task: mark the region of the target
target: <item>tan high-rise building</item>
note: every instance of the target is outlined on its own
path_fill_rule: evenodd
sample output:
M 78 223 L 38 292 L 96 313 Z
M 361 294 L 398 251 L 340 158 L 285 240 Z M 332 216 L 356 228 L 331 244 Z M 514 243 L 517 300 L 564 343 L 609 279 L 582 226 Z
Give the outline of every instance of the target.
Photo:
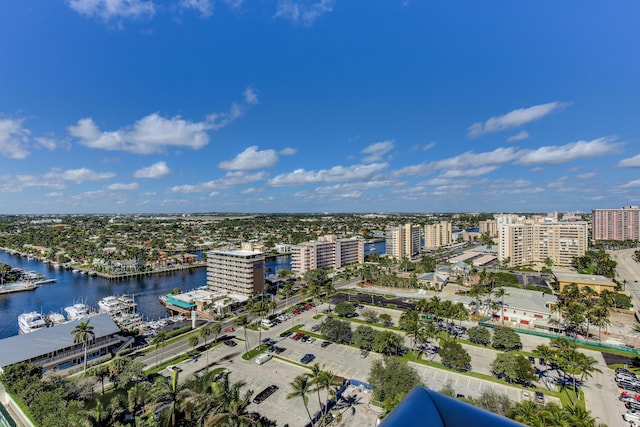
M 424 245 L 425 249 L 430 250 L 436 249 L 440 247 L 450 245 L 452 242 L 452 226 L 450 222 L 445 221 L 435 224 L 429 224 L 424 227 L 424 239 L 425 237 Z
M 592 210 L 592 237 L 594 241 L 603 240 L 618 240 L 622 241 L 627 240 L 640 240 L 640 209 L 636 206 L 630 206 L 619 209 L 596 209 Z
M 386 243 L 386 255 L 401 260 L 405 258 L 413 259 L 415 257 L 420 254 L 420 226 L 408 223 L 402 226 L 392 227 L 387 229 L 385 233 Z
M 225 293 L 238 294 L 246 296 L 250 296 L 260 293 L 264 286 L 264 269 L 265 257 L 263 252 L 244 250 L 212 250 L 207 253 L 207 284 L 210 289 Z
M 479 224 L 479 232 L 482 234 L 486 234 L 491 237 L 496 237 L 498 234 L 498 229 L 496 220 L 486 220 L 484 221 L 480 221 Z
M 358 237 L 342 239 L 337 239 L 335 235 L 321 236 L 317 241 L 305 242 L 291 247 L 292 257 L 292 271 L 298 274 L 303 274 L 310 270 L 317 269 L 330 269 L 339 268 L 346 265 L 364 262 L 364 239 Z
M 529 222 L 518 224 L 507 224 L 500 226 L 499 231 L 498 258 L 501 263 L 508 259 L 507 266 L 518 266 L 534 264 L 543 265 L 548 258 L 557 266 L 570 266 L 574 257 L 584 256 L 588 246 L 588 223 L 582 222 L 534 223 Z

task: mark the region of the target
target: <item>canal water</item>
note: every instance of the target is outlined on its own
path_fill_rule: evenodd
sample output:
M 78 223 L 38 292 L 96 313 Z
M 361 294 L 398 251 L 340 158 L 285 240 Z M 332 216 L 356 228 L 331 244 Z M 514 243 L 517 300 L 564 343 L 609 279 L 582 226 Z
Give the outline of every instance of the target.
M 168 315 L 165 309 L 159 302 L 159 297 L 176 288 L 187 291 L 206 284 L 206 268 L 201 268 L 162 275 L 152 275 L 131 279 L 110 281 L 99 277 L 91 277 L 60 268 L 56 269 L 49 264 L 0 251 L 0 262 L 15 267 L 43 274 L 48 279 L 56 279 L 54 283 L 39 286 L 36 290 L 0 295 L 0 339 L 18 334 L 17 317 L 24 312 L 37 311 L 46 314 L 57 312 L 62 313 L 63 308 L 78 302 L 84 302 L 97 310 L 97 303 L 101 298 L 112 295 L 133 294 L 138 305 L 138 310 L 147 320 L 154 320 Z M 291 258 L 288 254 L 266 259 L 265 266 L 265 275 L 276 274 L 279 270 L 291 268 Z M 384 254 L 384 241 L 365 245 L 365 253 L 377 253 Z

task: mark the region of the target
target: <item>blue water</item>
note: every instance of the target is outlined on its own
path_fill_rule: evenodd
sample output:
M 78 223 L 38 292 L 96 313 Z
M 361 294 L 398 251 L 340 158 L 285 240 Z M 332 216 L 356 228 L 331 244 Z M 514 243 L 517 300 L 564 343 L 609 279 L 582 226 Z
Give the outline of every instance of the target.
M 132 279 L 115 281 L 73 273 L 71 270 L 55 269 L 48 264 L 0 251 L 0 262 L 11 266 L 41 273 L 48 279 L 56 279 L 56 282 L 38 287 L 35 291 L 31 291 L 0 295 L 0 339 L 18 334 L 17 317 L 24 312 L 37 311 L 46 314 L 53 312 L 62 312 L 63 308 L 78 302 L 84 302 L 97 309 L 97 301 L 106 296 L 112 295 L 133 294 L 138 305 L 138 311 L 146 318 L 151 320 L 166 316 L 167 312 L 159 301 L 159 297 L 176 288 L 186 291 L 206 284 L 206 268 L 200 268 L 190 271 L 185 271 L 167 275 L 155 275 Z M 291 268 L 291 258 L 288 254 L 265 259 L 265 275 L 276 274 L 279 270 Z M 365 245 L 365 254 L 377 253 L 383 255 L 385 251 L 385 241 Z

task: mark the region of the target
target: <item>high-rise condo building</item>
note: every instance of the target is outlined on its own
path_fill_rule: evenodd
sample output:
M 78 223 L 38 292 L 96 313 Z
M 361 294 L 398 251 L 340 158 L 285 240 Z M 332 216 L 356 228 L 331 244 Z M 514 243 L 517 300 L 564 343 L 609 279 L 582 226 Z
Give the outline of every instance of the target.
M 636 206 L 629 206 L 619 209 L 596 209 L 592 210 L 592 238 L 594 241 L 603 240 L 618 240 L 622 241 L 627 240 L 640 240 L 640 209 Z
M 424 236 L 425 240 L 424 245 L 425 249 L 430 250 L 436 249 L 440 247 L 450 245 L 452 242 L 452 226 L 450 222 L 443 221 L 439 223 L 425 225 L 424 230 Z
M 264 271 L 265 257 L 263 252 L 244 250 L 212 250 L 207 253 L 207 284 L 210 289 L 224 293 L 238 294 L 248 296 L 257 294 L 261 292 L 264 286 Z
M 420 226 L 408 223 L 402 226 L 400 226 L 387 228 L 385 232 L 386 248 L 386 255 L 393 257 L 399 260 L 406 258 L 412 259 L 420 254 Z
M 544 265 L 548 259 L 556 266 L 570 266 L 574 257 L 585 256 L 588 244 L 588 224 L 583 222 L 535 223 L 528 221 L 520 224 L 504 224 L 499 227 L 498 259 L 502 262 L 508 261 L 507 266 L 517 266 L 535 264 Z
M 303 274 L 310 270 L 317 269 L 328 269 L 339 268 L 349 264 L 364 263 L 364 239 L 358 237 L 339 239 L 334 235 L 321 236 L 317 241 L 311 241 L 291 246 L 292 258 L 292 271 L 298 274 Z
M 482 234 L 486 234 L 491 237 L 495 237 L 498 235 L 497 224 L 496 220 L 485 220 L 479 222 L 479 232 Z

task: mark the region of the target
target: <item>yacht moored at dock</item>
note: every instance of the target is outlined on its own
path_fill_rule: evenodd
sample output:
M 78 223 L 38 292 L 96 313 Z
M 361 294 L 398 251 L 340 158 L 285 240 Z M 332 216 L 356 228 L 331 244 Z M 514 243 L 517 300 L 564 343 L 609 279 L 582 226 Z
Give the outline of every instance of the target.
M 65 307 L 64 310 L 66 314 L 67 320 L 71 321 L 89 317 L 93 314 L 91 312 L 91 308 L 87 304 L 81 303 L 77 303 L 70 306 Z
M 34 311 L 32 312 L 24 313 L 18 316 L 18 320 L 19 330 L 20 334 L 26 334 L 42 328 L 46 328 L 48 325 L 47 318 L 40 313 Z

